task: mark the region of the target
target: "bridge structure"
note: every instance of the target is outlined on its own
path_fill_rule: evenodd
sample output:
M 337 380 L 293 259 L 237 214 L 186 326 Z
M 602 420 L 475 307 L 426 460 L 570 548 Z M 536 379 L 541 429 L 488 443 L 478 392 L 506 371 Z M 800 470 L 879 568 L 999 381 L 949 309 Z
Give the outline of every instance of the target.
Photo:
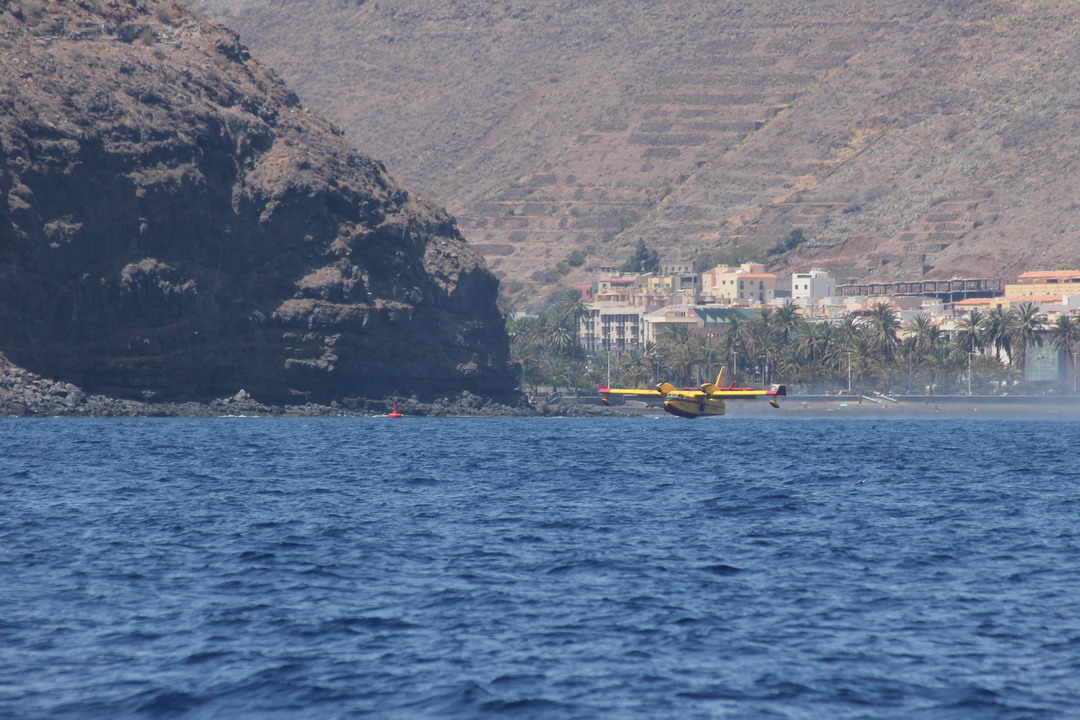
M 1003 296 L 1006 280 L 991 278 L 955 278 L 947 280 L 923 280 L 888 282 L 853 283 L 836 286 L 836 294 L 845 297 L 894 296 L 926 296 L 935 297 L 947 303 L 972 298 L 989 298 Z

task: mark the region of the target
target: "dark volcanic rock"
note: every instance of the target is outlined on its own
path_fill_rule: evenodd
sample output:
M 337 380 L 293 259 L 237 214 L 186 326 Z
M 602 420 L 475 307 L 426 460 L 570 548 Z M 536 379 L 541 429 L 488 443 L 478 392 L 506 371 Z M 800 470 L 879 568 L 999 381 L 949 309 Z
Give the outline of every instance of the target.
M 15 364 L 95 393 L 138 400 L 211 400 L 246 391 L 259 403 L 325 403 L 349 397 L 381 398 L 397 393 L 429 399 L 467 392 L 508 402 L 517 402 L 503 320 L 496 306 L 497 281 L 463 242 L 449 214 L 397 186 L 379 163 L 352 150 L 335 127 L 303 110 L 290 90 L 251 58 L 233 33 L 172 3 L 138 0 L 0 1 L 0 341 L 0 348 Z
M 391 406 L 388 401 L 380 399 L 346 398 L 328 405 L 308 402 L 301 405 L 268 405 L 257 401 L 242 389 L 234 395 L 207 402 L 148 402 L 88 394 L 70 383 L 49 380 L 15 365 L 0 352 L 0 417 L 63 416 L 72 417 L 190 417 L 253 416 L 370 416 L 385 415 Z M 520 417 L 537 415 L 537 410 L 527 403 L 509 406 L 486 400 L 464 390 L 458 399 L 442 398 L 426 403 L 411 399 L 402 402 L 400 408 L 404 415 L 441 417 L 450 416 L 486 416 Z M 560 414 L 549 409 L 543 414 Z

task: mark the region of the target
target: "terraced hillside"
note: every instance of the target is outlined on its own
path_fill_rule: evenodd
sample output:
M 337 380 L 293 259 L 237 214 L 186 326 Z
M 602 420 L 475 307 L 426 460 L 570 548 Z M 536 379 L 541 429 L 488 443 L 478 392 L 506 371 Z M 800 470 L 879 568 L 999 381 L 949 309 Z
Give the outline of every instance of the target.
M 692 259 L 703 251 L 772 247 L 796 227 L 808 241 L 770 259 L 773 268 L 823 266 L 850 280 L 1007 274 L 1080 262 L 1080 205 L 1075 192 L 1080 174 L 1079 4 L 1067 0 L 906 2 L 902 1 L 672 0 L 668 3 L 477 0 L 371 2 L 298 0 L 190 0 L 236 28 L 258 56 L 282 72 L 307 104 L 335 119 L 357 145 L 383 159 L 393 173 L 451 208 L 470 242 L 521 297 L 534 296 L 555 279 L 566 283 L 589 268 L 620 263 L 640 237 L 670 260 Z M 585 265 L 552 271 L 576 249 L 586 253 Z

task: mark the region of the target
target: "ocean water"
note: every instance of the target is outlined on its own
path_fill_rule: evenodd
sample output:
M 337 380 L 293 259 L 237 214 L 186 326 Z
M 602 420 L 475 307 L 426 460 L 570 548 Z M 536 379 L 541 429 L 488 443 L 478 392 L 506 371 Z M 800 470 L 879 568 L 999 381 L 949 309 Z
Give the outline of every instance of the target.
M 0 419 L 0 718 L 1080 718 L 1080 423 L 1027 421 L 666 418 L 639 419 Z

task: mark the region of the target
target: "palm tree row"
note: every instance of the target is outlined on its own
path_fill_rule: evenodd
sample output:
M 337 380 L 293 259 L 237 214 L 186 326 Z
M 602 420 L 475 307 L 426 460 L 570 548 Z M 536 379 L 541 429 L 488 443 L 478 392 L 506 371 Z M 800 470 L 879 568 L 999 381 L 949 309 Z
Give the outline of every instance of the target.
M 763 310 L 751 320 L 732 319 L 713 334 L 695 334 L 686 326 L 667 326 L 653 344 L 631 349 L 617 357 L 581 350 L 576 330 L 589 307 L 577 297 L 566 295 L 554 299 L 539 317 L 514 321 L 511 328 L 515 360 L 523 364 L 523 378 L 534 393 L 540 388 L 589 388 L 609 381 L 614 386 L 648 387 L 663 379 L 687 387 L 713 378 L 721 364 L 728 368 L 725 380 L 746 386 L 782 382 L 810 393 L 843 391 L 921 393 L 995 392 L 1015 383 L 1025 365 L 1028 349 L 1049 342 L 1064 354 L 1074 377 L 1080 342 L 1080 319 L 1062 314 L 1049 326 L 1034 304 L 1024 303 L 1007 310 L 972 311 L 958 321 L 951 338 L 927 316 L 917 316 L 902 333 L 899 315 L 887 301 L 872 305 L 868 315 L 825 322 L 806 322 L 793 303 Z

